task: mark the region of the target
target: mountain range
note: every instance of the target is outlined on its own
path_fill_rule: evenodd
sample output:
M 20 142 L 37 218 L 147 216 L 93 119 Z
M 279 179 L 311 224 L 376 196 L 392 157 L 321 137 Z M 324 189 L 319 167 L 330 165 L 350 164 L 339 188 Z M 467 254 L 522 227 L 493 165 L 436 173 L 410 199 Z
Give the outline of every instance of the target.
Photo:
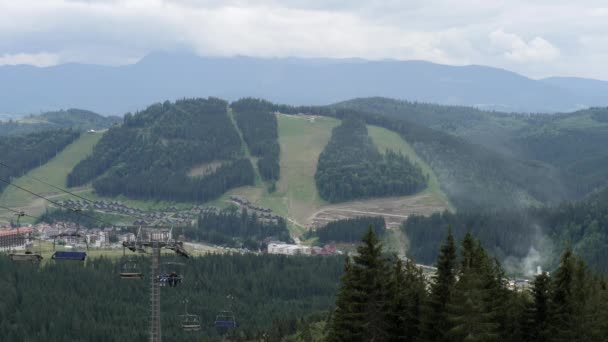
M 108 66 L 81 64 L 64 64 L 45 68 L 23 65 L 0 67 L 0 114 L 14 116 L 68 108 L 86 108 L 105 115 L 119 115 L 129 111 L 141 110 L 151 103 L 188 97 L 215 96 L 231 100 L 247 96 L 253 96 L 293 105 L 323 105 L 358 97 L 380 96 L 420 102 L 467 106 L 510 112 L 540 112 L 545 113 L 571 111 L 593 106 L 607 106 L 608 100 L 603 96 L 608 90 L 608 82 L 590 79 L 557 77 L 535 80 L 506 70 L 478 65 L 450 66 L 421 61 L 403 61 L 389 60 L 280 58 L 268 59 L 245 57 L 201 57 L 193 55 L 157 52 L 147 55 L 135 64 L 120 66 Z

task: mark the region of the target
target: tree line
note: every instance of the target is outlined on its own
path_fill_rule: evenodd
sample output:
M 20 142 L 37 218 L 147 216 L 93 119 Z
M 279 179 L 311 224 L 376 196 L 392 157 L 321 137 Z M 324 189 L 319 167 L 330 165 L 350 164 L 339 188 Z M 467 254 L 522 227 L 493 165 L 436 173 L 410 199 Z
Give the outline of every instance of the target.
M 343 118 L 341 124 L 333 129 L 331 139 L 320 155 L 315 176 L 316 185 L 322 199 L 332 202 L 337 202 L 351 200 L 359 198 L 412 194 L 425 188 L 428 177 L 423 174 L 419 166 L 410 161 L 408 157 L 401 154 L 389 151 L 384 155 L 379 152 L 368 135 L 367 128 L 364 122 L 358 118 L 347 116 Z
M 242 148 L 239 136 L 227 113 L 227 102 L 214 98 L 180 100 L 173 103 L 167 102 L 150 106 L 144 111 L 134 114 L 126 113 L 123 125 L 111 128 L 94 148 L 93 154 L 76 165 L 68 177 L 68 186 L 78 186 L 92 181 L 96 192 L 105 196 L 123 195 L 134 198 L 205 202 L 215 198 L 231 188 L 246 185 L 252 185 L 254 181 L 253 168 L 249 160 L 242 157 Z M 218 160 L 222 165 L 211 173 L 189 176 L 190 170 Z
M 287 242 L 292 242 L 287 226 L 286 222 L 282 217 L 274 220 L 265 220 L 259 217 L 255 212 L 249 213 L 246 209 L 240 210 L 235 207 L 231 207 L 218 211 L 211 211 L 201 214 L 198 219 L 195 227 L 186 229 L 184 233 L 187 238 L 196 241 L 203 241 L 215 244 L 233 247 L 243 247 L 256 251 L 263 247 L 264 240 L 277 240 Z
M 275 181 L 279 179 L 280 175 L 280 167 L 279 163 L 280 155 L 280 148 L 278 140 L 278 126 L 276 116 L 272 112 L 265 110 L 260 100 L 248 98 L 231 103 L 231 107 L 234 111 L 234 116 L 252 155 L 258 157 L 257 165 L 261 176 L 264 180 Z
M 366 232 L 369 227 L 373 227 L 374 232 L 378 237 L 382 237 L 386 232 L 386 224 L 384 218 L 376 216 L 365 216 L 359 217 L 332 221 L 323 226 L 317 228 L 313 230 L 309 230 L 305 235 L 306 238 L 317 238 L 317 244 L 324 244 L 332 242 L 345 242 L 352 243 L 359 242 L 361 237 Z
M 556 259 L 554 251 L 563 250 L 569 244 L 575 253 L 584 259 L 591 268 L 604 272 L 608 272 L 608 233 L 605 228 L 608 224 L 608 188 L 578 202 L 566 202 L 555 206 L 517 210 L 471 211 L 435 213 L 428 217 L 418 216 L 410 216 L 401 227 L 410 240 L 410 254 L 417 260 L 423 263 L 431 263 L 437 256 L 437 248 L 449 226 L 457 238 L 462 238 L 468 231 L 480 239 L 488 248 L 491 255 L 503 261 L 511 257 L 522 259 L 526 258 L 532 249 L 544 254 L 546 267 L 556 266 L 550 262 Z
M 162 288 L 161 309 L 162 332 L 166 340 L 191 341 L 219 341 L 225 338 L 238 341 L 259 341 L 276 320 L 304 317 L 328 310 L 332 304 L 342 270 L 343 259 L 338 257 L 310 257 L 244 254 L 224 254 L 176 260 L 169 256 L 163 256 L 163 262 L 175 261 L 184 262 L 185 266 L 178 271 L 184 276 L 181 285 L 175 288 Z M 134 255 L 125 259 L 91 258 L 83 264 L 51 262 L 38 266 L 12 263 L 8 257 L 0 255 L 0 290 L 2 297 L 0 304 L 0 335 L 3 341 L 148 341 L 149 307 L 149 259 Z M 227 333 L 213 327 L 213 322 L 220 311 L 231 307 L 239 327 Z M 200 316 L 202 328 L 200 332 L 183 332 L 180 327 L 185 298 L 189 301 L 188 312 Z M 122 280 L 117 276 L 121 265 L 126 260 L 134 260 L 146 277 L 143 281 Z M 228 294 L 235 298 L 230 306 Z
M 50 130 L 15 136 L 4 137 L 0 137 L 0 161 L 9 167 L 0 167 L 0 178 L 8 181 L 14 177 L 19 177 L 26 173 L 30 170 L 43 165 L 55 156 L 80 136 L 79 132 L 69 129 L 60 129 L 56 130 Z M 0 185 L 0 192 L 8 185 L 3 182 Z
M 426 126 L 420 123 L 409 120 L 394 114 L 380 103 L 372 99 L 370 106 L 295 106 L 276 104 L 266 101 L 260 101 L 260 108 L 271 111 L 294 115 L 309 114 L 333 117 L 338 119 L 353 116 L 363 120 L 366 124 L 379 126 L 395 132 L 411 145 L 419 156 L 431 167 L 438 178 L 442 189 L 456 208 L 460 210 L 471 210 L 505 208 L 516 206 L 524 208 L 536 202 L 549 203 L 557 203 L 567 197 L 562 186 L 562 180 L 553 168 L 541 163 L 512 158 L 480 145 L 475 144 L 464 139 Z M 467 116 L 468 110 L 458 107 L 449 108 L 444 112 Z M 423 113 L 434 108 L 433 105 L 418 104 L 418 112 Z M 374 111 L 369 108 L 376 104 L 380 109 Z
M 428 287 L 423 272 L 410 261 L 403 262 L 383 255 L 382 247 L 373 231 L 369 230 L 365 236 L 356 256 L 347 260 L 336 302 L 327 327 L 325 341 L 333 341 L 569 341 L 604 341 L 608 333 L 608 289 L 605 279 L 589 271 L 582 260 L 569 249 L 564 252 L 557 268 L 550 274 L 542 273 L 533 280 L 531 291 L 514 291 L 509 289 L 501 266 L 470 233 L 464 236 L 458 257 L 455 238 L 449 233 L 439 252 L 436 271 Z

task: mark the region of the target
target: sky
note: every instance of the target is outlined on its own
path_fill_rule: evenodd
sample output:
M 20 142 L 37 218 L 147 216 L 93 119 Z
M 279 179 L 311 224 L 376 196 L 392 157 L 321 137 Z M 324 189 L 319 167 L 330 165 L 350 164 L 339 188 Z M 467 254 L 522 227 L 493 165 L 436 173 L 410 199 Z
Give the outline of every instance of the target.
M 418 60 L 454 65 L 480 64 L 512 70 L 533 78 L 552 76 L 575 76 L 608 80 L 608 1 L 602 0 L 403 0 L 366 1 L 358 0 L 102 0 L 0 0 L 0 65 L 27 64 L 39 66 L 50 66 L 70 62 L 111 65 L 132 64 L 152 51 L 183 51 L 205 56 L 310 57 Z

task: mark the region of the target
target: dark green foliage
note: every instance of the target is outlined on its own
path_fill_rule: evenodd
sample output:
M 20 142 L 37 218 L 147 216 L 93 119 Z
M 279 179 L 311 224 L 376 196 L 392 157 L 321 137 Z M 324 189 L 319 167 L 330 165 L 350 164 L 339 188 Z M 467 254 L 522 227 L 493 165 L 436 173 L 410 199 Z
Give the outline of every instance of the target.
M 523 332 L 524 338 L 528 341 L 535 341 L 540 342 L 548 340 L 548 334 L 547 327 L 549 316 L 549 306 L 550 300 L 549 296 L 550 290 L 550 279 L 546 272 L 535 277 L 531 295 L 532 299 L 528 304 L 524 315 L 523 316 Z
M 354 117 L 344 117 L 341 125 L 333 129 L 331 139 L 319 157 L 315 179 L 319 193 L 322 198 L 331 202 L 338 202 L 360 198 L 412 194 L 425 188 L 427 178 L 422 172 L 419 166 L 412 163 L 407 156 L 389 151 L 384 155 L 378 152 L 368 135 L 367 128 L 364 122 Z
M 357 249 L 358 254 L 353 259 L 352 263 L 347 261 L 345 273 L 342 279 L 342 285 L 338 294 L 335 311 L 333 312 L 327 340 L 331 342 L 338 341 L 384 341 L 388 338 L 387 303 L 388 298 L 387 287 L 387 281 L 389 277 L 388 265 L 382 255 L 382 247 L 372 229 L 368 229 L 362 240 L 362 244 Z
M 74 130 L 79 131 L 94 129 L 97 130 L 111 127 L 113 125 L 122 121 L 121 118 L 114 116 L 106 117 L 90 111 L 78 109 L 69 109 L 52 112 L 49 112 L 38 115 L 31 115 L 17 121 L 12 121 L 0 122 L 0 136 L 25 134 L 52 129 L 70 128 Z
M 11 168 L 0 167 L 0 178 L 8 181 L 13 177 L 19 177 L 34 168 L 41 166 L 56 155 L 72 142 L 79 137 L 80 133 L 70 129 L 61 129 L 38 132 L 20 136 L 8 137 L 0 137 L 0 161 Z M 8 185 L 2 181 L 0 184 L 0 192 Z
M 331 222 L 322 227 L 312 230 L 307 233 L 307 238 L 317 237 L 320 244 L 324 244 L 330 242 L 356 242 L 360 241 L 360 237 L 371 227 L 376 235 L 376 236 L 381 237 L 386 233 L 386 224 L 383 218 L 375 216 L 377 217 L 359 217 L 334 221 Z
M 446 310 L 451 327 L 447 333 L 448 341 L 500 341 L 498 313 L 502 306 L 497 302 L 499 289 L 502 285 L 502 274 L 497 273 L 491 260 L 479 243 L 474 240 L 471 235 L 467 233 L 462 245 L 461 265 L 458 274 L 458 280 L 455 285 Z
M 450 133 L 442 132 L 440 127 L 425 126 L 426 119 L 439 123 L 443 114 L 435 117 L 426 111 L 431 107 L 444 107 L 424 104 L 412 104 L 420 108 L 413 117 L 399 115 L 400 109 L 392 114 L 382 106 L 376 108 L 368 106 L 301 106 L 273 105 L 272 110 L 290 114 L 311 114 L 335 117 L 339 119 L 355 116 L 367 124 L 380 126 L 400 134 L 429 165 L 437 176 L 443 190 L 457 209 L 486 209 L 524 207 L 537 202 L 558 202 L 567 198 L 567 189 L 562 186 L 563 180 L 557 168 L 542 162 L 527 160 L 523 157 L 515 159 L 510 149 L 495 150 L 483 144 L 450 134 L 462 129 L 457 118 L 446 120 L 446 125 L 457 125 Z M 446 113 L 456 113 L 466 119 L 471 112 L 472 118 L 465 120 L 465 126 L 469 124 L 475 128 L 474 122 L 490 114 L 465 107 L 450 107 L 442 111 Z M 499 120 L 494 129 L 487 135 L 492 139 L 503 136 L 498 132 L 516 115 L 506 115 L 504 123 Z M 506 145 L 507 140 L 503 140 L 491 147 Z M 264 108 L 270 107 L 270 103 L 264 102 Z
M 416 259 L 428 264 L 436 258 L 436 251 L 448 225 L 452 227 L 456 238 L 461 239 L 468 230 L 482 241 L 492 255 L 503 261 L 506 257 L 525 258 L 532 247 L 550 257 L 551 251 L 546 246 L 552 244 L 559 250 L 565 248 L 567 241 L 571 244 L 575 252 L 583 258 L 591 267 L 605 272 L 608 271 L 608 232 L 605 227 L 608 227 L 608 189 L 577 203 L 565 203 L 559 206 L 544 208 L 530 208 L 526 210 L 510 210 L 486 212 L 466 212 L 434 214 L 428 217 L 413 216 L 403 223 L 402 228 L 410 240 L 410 252 Z M 545 266 L 556 266 L 554 263 Z
M 269 110 L 264 108 L 262 100 L 250 99 L 243 99 L 231 104 L 234 114 L 237 123 L 249 148 L 251 154 L 259 158 L 257 163 L 260 174 L 264 180 L 278 180 L 280 176 L 280 168 L 279 164 L 280 152 L 280 147 L 278 141 L 278 128 L 276 116 Z
M 604 320 L 608 311 L 607 292 L 605 280 L 589 272 L 583 263 L 568 250 L 563 254 L 560 265 L 551 278 L 546 274 L 538 276 L 531 291 L 515 291 L 507 288 L 507 280 L 499 263 L 490 258 L 480 242 L 467 233 L 462 241 L 460 262 L 456 262 L 456 250 L 452 236 L 448 234 L 447 242 L 442 246 L 437 269 L 427 294 L 421 271 L 409 262 L 404 267 L 400 261 L 393 263 L 386 259 L 381 259 L 374 247 L 378 243 L 370 243 L 371 230 L 365 236 L 359 252 L 362 259 L 347 262 L 334 313 L 330 318 L 328 341 L 447 341 L 451 342 L 488 341 L 536 342 L 543 341 L 605 341 L 608 324 Z M 359 283 L 361 274 L 372 274 L 385 281 L 384 285 L 378 284 L 372 289 L 364 287 Z M 379 327 L 384 327 L 382 332 L 374 331 Z M 393 270 L 386 273 L 387 266 Z
M 448 332 L 451 327 L 451 323 L 448 319 L 446 309 L 448 303 L 452 296 L 456 279 L 456 247 L 452 233 L 449 231 L 445 244 L 441 247 L 439 257 L 437 261 L 437 271 L 434 276 L 431 284 L 429 297 L 423 313 L 423 318 L 420 337 L 420 341 L 446 341 Z
M 217 341 L 221 339 L 211 324 L 218 312 L 227 306 L 226 296 L 230 294 L 235 297 L 234 310 L 239 326 L 234 332 L 238 340 L 252 340 L 271 328 L 274 320 L 293 320 L 316 312 L 328 310 L 333 301 L 339 278 L 342 273 L 342 258 L 260 256 L 250 255 L 214 255 L 186 260 L 183 284 L 178 288 L 163 288 L 161 303 L 163 340 L 174 341 Z M 118 266 L 106 258 L 92 259 L 83 264 L 50 263 L 38 269 L 29 265 L 11 263 L 8 258 L 0 256 L 0 289 L 2 296 L 0 303 L 0 335 L 3 341 L 142 341 L 148 340 L 149 302 L 149 281 L 147 277 L 142 281 L 120 280 L 117 275 Z M 183 299 L 189 299 L 188 311 L 201 316 L 203 330 L 197 333 L 181 332 L 179 316 L 184 310 Z M 146 258 L 138 258 L 145 273 L 150 269 Z
M 135 115 L 126 114 L 123 126 L 111 128 L 95 147 L 92 155 L 78 164 L 68 176 L 68 186 L 81 185 L 93 180 L 93 185 L 98 194 L 110 196 L 123 195 L 135 198 L 176 200 L 183 201 L 207 201 L 221 195 L 227 190 L 234 187 L 253 184 L 254 178 L 253 169 L 248 159 L 238 159 L 241 152 L 240 139 L 227 114 L 227 103 L 219 98 L 181 100 L 173 103 L 156 104 Z M 210 174 L 196 177 L 188 177 L 188 171 L 194 167 L 213 161 L 223 161 L 222 166 Z
M 262 241 L 268 239 L 290 242 L 292 241 L 284 219 L 280 218 L 275 221 L 266 221 L 262 220 L 254 213 L 249 214 L 246 210 L 240 211 L 235 208 L 229 208 L 216 212 L 212 211 L 204 213 L 200 216 L 196 227 L 185 230 L 186 237 L 190 239 L 235 247 L 244 247 L 257 251 L 261 246 Z
M 92 210 L 85 211 L 81 212 L 75 212 L 71 210 L 58 209 L 48 210 L 48 209 L 37 219 L 37 223 L 43 222 L 51 224 L 57 222 L 71 222 L 79 225 L 84 228 L 89 228 L 100 227 L 100 224 L 103 225 L 102 221 L 96 217 L 96 213 Z
M 461 137 L 472 143 L 486 147 L 511 159 L 513 163 L 521 163 L 516 159 L 529 160 L 536 160 L 535 164 L 544 165 L 552 179 L 554 188 L 561 189 L 552 193 L 545 190 L 545 195 L 553 202 L 566 199 L 577 199 L 600 187 L 606 186 L 608 177 L 608 152 L 602 147 L 608 144 L 608 108 L 590 108 L 571 113 L 548 115 L 527 115 L 485 111 L 470 107 L 437 105 L 396 100 L 376 97 L 350 100 L 336 105 L 336 107 L 373 113 L 410 121 L 420 125 Z M 525 187 L 532 189 L 533 183 L 528 183 Z M 543 199 L 535 195 L 539 201 Z

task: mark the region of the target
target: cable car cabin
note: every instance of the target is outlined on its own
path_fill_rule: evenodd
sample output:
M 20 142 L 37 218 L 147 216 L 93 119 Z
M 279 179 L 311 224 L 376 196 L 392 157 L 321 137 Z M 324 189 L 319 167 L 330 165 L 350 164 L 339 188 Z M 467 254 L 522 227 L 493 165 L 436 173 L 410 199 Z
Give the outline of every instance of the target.
M 201 327 L 200 320 L 198 316 L 196 315 L 186 314 L 180 316 L 182 320 L 181 326 L 183 330 L 189 332 L 196 331 L 200 331 Z
M 237 327 L 237 323 L 232 313 L 228 311 L 223 311 L 218 315 L 217 315 L 215 320 L 214 322 L 214 326 L 220 328 L 235 328 Z
M 52 259 L 57 260 L 66 261 L 70 260 L 79 261 L 83 261 L 87 258 L 87 253 L 85 252 L 63 251 L 57 251 L 52 255 Z
M 28 252 L 24 253 L 13 253 L 9 254 L 10 257 L 12 261 L 17 262 L 25 262 L 36 263 L 40 263 L 43 258 L 40 254 L 39 254 Z

